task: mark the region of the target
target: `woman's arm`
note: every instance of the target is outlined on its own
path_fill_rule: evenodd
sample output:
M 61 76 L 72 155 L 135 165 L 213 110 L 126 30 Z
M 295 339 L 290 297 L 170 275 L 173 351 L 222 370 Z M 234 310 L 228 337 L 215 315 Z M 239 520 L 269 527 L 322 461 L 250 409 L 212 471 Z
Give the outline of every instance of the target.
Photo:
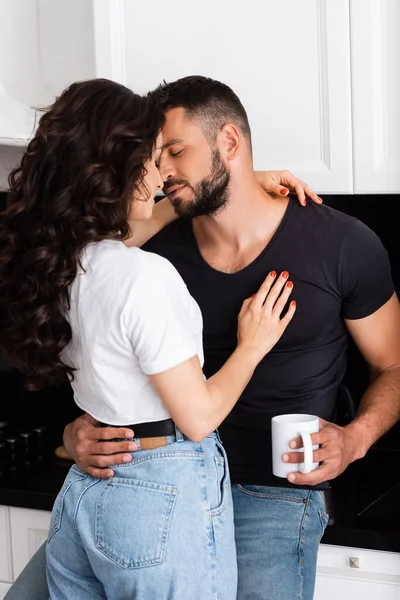
M 129 245 L 140 247 L 165 227 L 178 218 L 178 217 L 171 203 L 168 198 L 164 198 L 155 204 L 151 218 L 146 221 L 136 221 L 132 234 L 128 241 Z

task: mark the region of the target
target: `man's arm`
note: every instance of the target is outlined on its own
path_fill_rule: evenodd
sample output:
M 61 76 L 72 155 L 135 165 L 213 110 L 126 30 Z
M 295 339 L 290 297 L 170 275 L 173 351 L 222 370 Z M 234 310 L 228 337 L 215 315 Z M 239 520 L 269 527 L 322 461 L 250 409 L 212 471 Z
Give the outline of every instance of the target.
M 346 320 L 346 325 L 352 337 L 369 366 L 372 375 L 371 382 L 362 399 L 356 416 L 350 424 L 343 427 L 321 420 L 321 431 L 311 436 L 313 444 L 320 444 L 320 449 L 314 452 L 314 461 L 322 463 L 317 469 L 309 474 L 293 473 L 288 476 L 289 481 L 301 485 L 312 485 L 333 479 L 343 472 L 351 462 L 363 457 L 371 446 L 400 419 L 400 305 L 397 297 L 394 293 L 390 300 L 370 316 L 355 320 Z M 289 453 L 283 457 L 284 462 L 299 463 L 299 454 Z M 302 448 L 302 441 L 298 438 L 289 444 L 293 448 Z

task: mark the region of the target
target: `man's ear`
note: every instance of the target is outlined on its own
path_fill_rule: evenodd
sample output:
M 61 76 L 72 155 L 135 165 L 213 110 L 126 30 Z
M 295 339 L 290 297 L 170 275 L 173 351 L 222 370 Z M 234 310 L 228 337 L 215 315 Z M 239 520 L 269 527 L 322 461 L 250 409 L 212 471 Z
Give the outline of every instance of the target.
M 228 160 L 233 160 L 237 155 L 240 146 L 243 141 L 241 134 L 239 130 L 235 125 L 231 124 L 226 124 L 222 126 L 220 131 L 217 137 L 217 144 L 222 155 L 224 157 Z

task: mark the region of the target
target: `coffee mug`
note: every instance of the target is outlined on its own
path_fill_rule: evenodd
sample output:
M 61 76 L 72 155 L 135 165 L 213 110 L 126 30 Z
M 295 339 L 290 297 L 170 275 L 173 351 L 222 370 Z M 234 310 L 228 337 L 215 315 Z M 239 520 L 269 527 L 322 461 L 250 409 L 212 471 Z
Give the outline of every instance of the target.
M 312 445 L 310 434 L 315 433 L 319 431 L 319 419 L 317 416 L 304 414 L 286 414 L 273 417 L 271 422 L 272 424 L 272 448 L 273 474 L 278 477 L 287 478 L 288 473 L 299 471 L 305 474 L 309 473 L 318 467 L 319 463 L 312 462 L 313 458 L 313 450 L 319 449 L 318 445 Z M 284 463 L 282 460 L 282 455 L 289 452 L 304 452 L 304 463 Z M 299 436 L 303 439 L 303 448 L 298 450 L 294 450 L 289 447 L 289 442 Z

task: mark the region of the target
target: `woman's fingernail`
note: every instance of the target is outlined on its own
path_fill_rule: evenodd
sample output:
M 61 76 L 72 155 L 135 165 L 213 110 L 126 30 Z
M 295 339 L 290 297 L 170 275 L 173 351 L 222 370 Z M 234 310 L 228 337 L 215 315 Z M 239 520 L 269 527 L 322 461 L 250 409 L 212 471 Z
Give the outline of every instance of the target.
M 277 274 L 276 275 L 276 271 L 271 271 L 270 274 L 271 277 L 275 278 Z
M 289 474 L 288 476 L 288 480 L 293 483 L 296 480 L 296 476 L 293 474 Z
M 287 278 L 289 277 L 289 273 L 286 271 L 285 270 L 282 274 L 282 277 L 286 279 Z
M 257 294 L 252 294 L 250 298 L 254 298 L 256 295 Z
M 296 301 L 292 301 L 291 304 L 291 306 L 295 308 L 297 305 Z
M 128 438 L 133 438 L 134 436 L 134 432 L 131 430 L 126 430 L 125 432 L 125 436 L 123 437 Z
M 285 453 L 282 457 L 282 461 L 284 462 L 288 462 L 289 460 L 289 456 L 286 454 Z
M 280 191 L 280 194 L 284 196 L 286 196 L 289 192 L 290 191 L 286 188 L 282 188 Z
M 287 282 L 286 286 L 289 288 L 293 288 L 293 283 L 294 282 L 290 281 L 288 282 Z
M 292 440 L 289 444 L 290 448 L 296 448 L 296 443 L 293 441 Z

